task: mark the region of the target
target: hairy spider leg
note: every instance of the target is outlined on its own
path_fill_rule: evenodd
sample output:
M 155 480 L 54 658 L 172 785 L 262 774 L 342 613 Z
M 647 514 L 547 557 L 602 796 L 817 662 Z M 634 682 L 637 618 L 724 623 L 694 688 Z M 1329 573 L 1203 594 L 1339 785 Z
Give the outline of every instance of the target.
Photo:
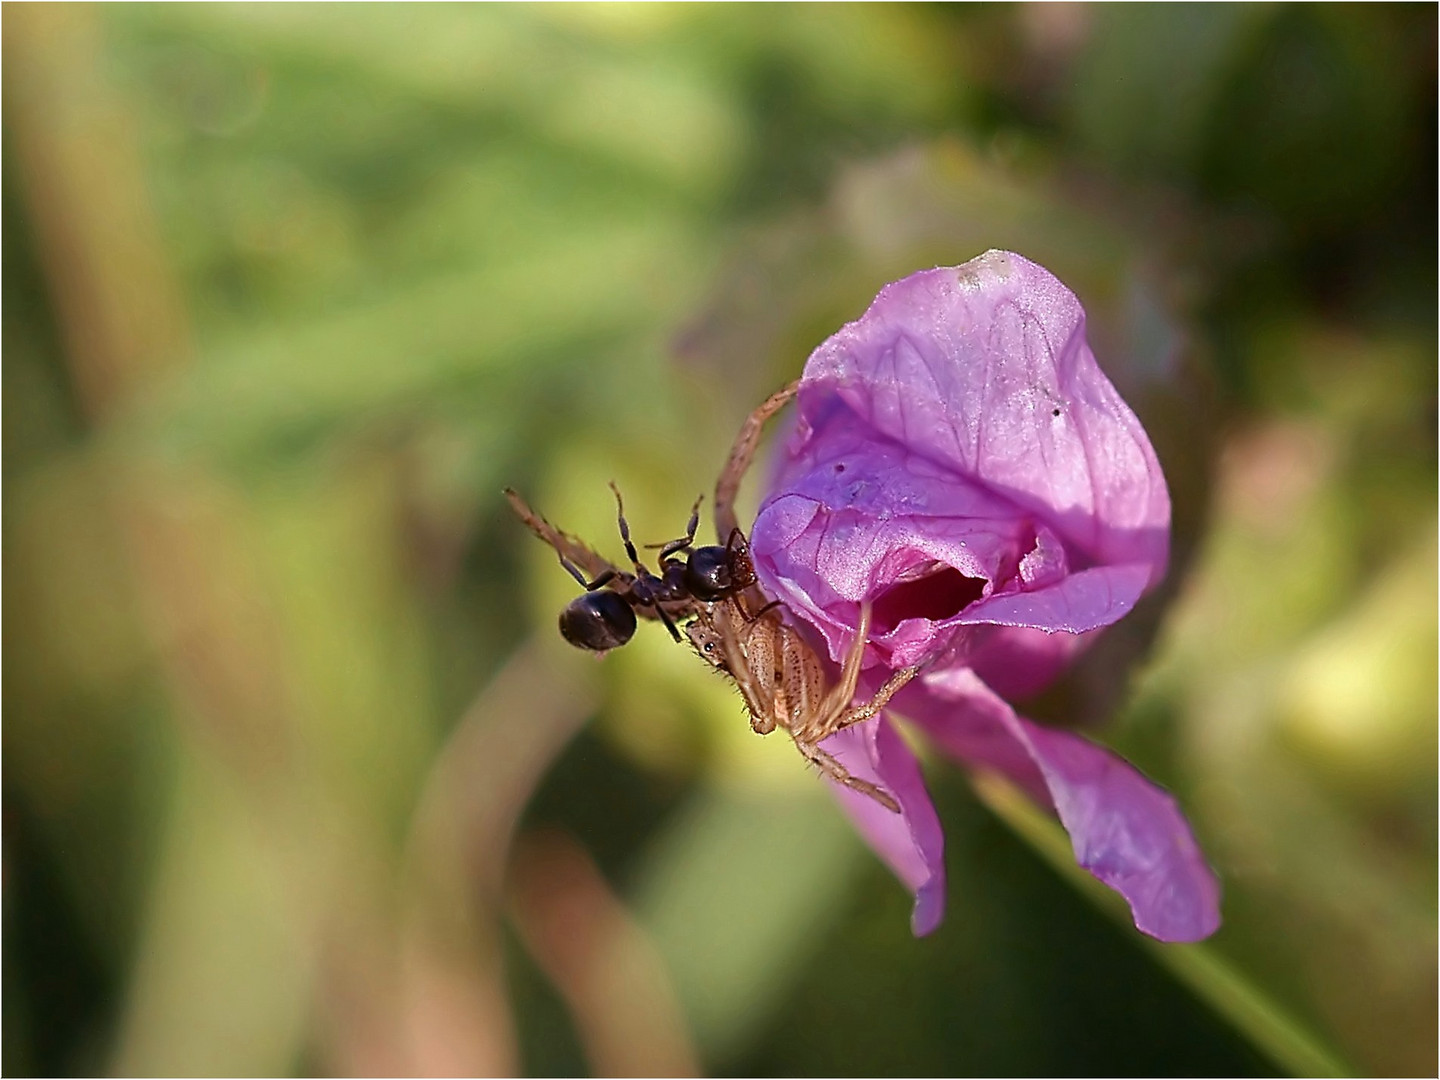
M 817 743 L 837 732 L 875 716 L 886 706 L 892 697 L 919 673 L 919 666 L 915 665 L 895 671 L 867 702 L 861 705 L 852 704 L 859 677 L 864 648 L 871 624 L 872 608 L 868 600 L 860 605 L 860 616 L 855 638 L 846 659 L 840 682 L 832 689 L 811 723 L 806 725 L 802 735 Z
M 772 687 L 755 673 L 769 668 L 773 684 L 776 655 L 772 640 L 755 638 L 754 632 L 759 623 L 745 625 L 743 639 L 736 622 L 743 624 L 746 616 L 736 600 L 717 603 L 703 620 L 718 640 L 720 656 L 715 658 L 713 649 L 705 649 L 704 655 L 733 678 L 750 714 L 752 730 L 761 735 L 769 734 L 776 726 Z
M 714 498 L 714 513 L 717 536 L 722 542 L 739 525 L 734 510 L 734 501 L 741 482 L 754 457 L 765 422 L 788 403 L 797 394 L 799 383 L 797 379 L 774 393 L 750 414 L 742 425 L 717 483 Z
M 859 618 L 850 647 L 846 655 L 840 678 L 810 716 L 805 718 L 794 733 L 797 739 L 804 739 L 816 744 L 839 728 L 834 725 L 845 716 L 855 695 L 871 624 L 872 606 L 867 599 L 860 604 Z
M 795 744 L 800 753 L 832 780 L 871 798 L 891 812 L 897 814 L 901 812 L 899 804 L 887 791 L 872 783 L 853 775 L 831 754 L 808 742 L 796 740 Z
M 610 562 L 579 539 L 558 529 L 536 512 L 512 489 L 507 487 L 503 492 L 515 513 L 536 536 L 551 547 L 563 559 L 578 567 L 592 580 L 600 577 L 607 572 L 622 578 L 627 576 Z
M 783 601 L 776 599 L 770 601 L 752 615 L 741 613 L 747 622 L 756 622 L 775 609 L 788 606 Z

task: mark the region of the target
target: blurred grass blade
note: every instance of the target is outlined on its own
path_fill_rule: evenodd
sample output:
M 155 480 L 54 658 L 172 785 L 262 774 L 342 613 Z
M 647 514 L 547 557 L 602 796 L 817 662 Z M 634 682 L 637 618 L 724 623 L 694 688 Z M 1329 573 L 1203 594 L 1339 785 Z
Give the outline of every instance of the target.
M 1157 961 L 1282 1068 L 1294 1076 L 1345 1077 L 1357 1075 L 1339 1056 L 1208 944 L 1165 944 L 1141 935 L 1144 944 Z M 973 785 L 982 802 L 1097 906 L 1120 921 L 1130 922 L 1123 899 L 1076 865 L 1070 841 L 1060 825 L 1040 810 L 1018 788 L 991 774 L 977 774 Z
M 863 850 L 850 826 L 818 783 L 796 793 L 740 792 L 715 788 L 702 789 L 653 844 L 634 894 L 637 913 L 669 969 L 703 1055 L 712 1063 L 737 1052 L 762 1018 L 782 1004 L 830 926 L 840 916 L 853 876 L 864 867 Z

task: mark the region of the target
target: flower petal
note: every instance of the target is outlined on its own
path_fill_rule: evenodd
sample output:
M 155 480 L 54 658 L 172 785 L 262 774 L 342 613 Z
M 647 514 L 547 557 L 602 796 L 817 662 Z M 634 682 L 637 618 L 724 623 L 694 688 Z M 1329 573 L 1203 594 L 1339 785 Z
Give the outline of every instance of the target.
M 1046 270 L 1016 255 L 992 251 L 962 266 L 920 272 L 883 289 L 865 313 L 813 352 L 799 387 L 795 424 L 749 538 L 757 574 L 768 592 L 824 636 L 832 660 L 840 661 L 853 635 L 862 601 L 874 604 L 866 662 L 892 669 L 925 662 L 929 672 L 894 704 L 915 714 L 950 753 L 1007 774 L 1057 814 L 1069 832 L 1080 863 L 1127 898 L 1141 930 L 1166 940 L 1195 940 L 1218 926 L 1218 886 L 1172 799 L 1113 754 L 1069 732 L 1047 729 L 1020 717 L 991 687 L 1013 695 L 1041 690 L 1098 630 L 1123 616 L 1163 574 L 1168 554 L 1170 500 L 1154 451 L 1138 421 L 1100 370 L 1084 338 L 1085 315 L 1074 295 Z M 894 791 L 905 813 L 894 815 L 859 793 L 841 788 L 840 798 L 874 848 L 916 895 L 915 930 L 921 934 L 938 923 L 944 888 L 940 830 L 914 758 L 883 719 L 835 735 L 825 744 L 852 772 Z
M 800 394 L 801 423 L 823 421 L 835 394 L 871 431 L 985 486 L 1043 517 L 1059 534 L 1099 563 L 1150 563 L 1155 581 L 1162 573 L 1168 544 L 1169 498 L 1153 448 L 1137 419 L 1099 368 L 1084 336 L 1085 314 L 1075 295 L 1047 270 L 1015 254 L 993 250 L 959 267 L 922 271 L 884 288 L 864 315 L 829 338 L 809 357 Z
M 1072 574 L 1049 586 L 1035 590 L 1011 592 L 979 600 L 953 619 L 955 625 L 990 623 L 1077 634 L 1111 624 L 1132 610 L 1147 584 L 1150 568 L 1143 564 L 1129 564 L 1121 566 L 1095 567 Z
M 1219 925 L 1219 886 L 1173 798 L 1113 753 L 1073 733 L 1042 726 L 1019 716 L 971 671 L 958 669 L 924 676 L 922 692 L 908 696 L 904 707 L 942 747 L 973 765 L 992 768 L 1012 778 L 1055 812 L 1070 835 L 1077 863 L 1127 899 L 1137 928 L 1154 937 L 1169 942 L 1197 941 L 1211 935 Z
M 965 657 L 961 666 L 969 666 L 988 687 L 1007 700 L 1020 700 L 1038 693 L 1051 683 L 1090 642 L 1098 631 L 1077 634 L 1048 632 L 1028 627 L 991 626 L 974 642 L 958 651 Z M 932 669 L 937 671 L 947 665 L 943 657 Z
M 883 715 L 836 733 L 822 743 L 822 748 L 835 757 L 851 774 L 879 786 L 896 798 L 902 813 L 893 813 L 868 796 L 833 782 L 830 788 L 867 843 L 916 897 L 911 922 L 913 934 L 923 937 L 936 929 L 944 917 L 945 883 L 942 828 L 924 784 L 917 758 Z
M 1169 498 L 1153 449 L 1138 421 L 1100 370 L 1084 338 L 1084 313 L 1074 295 L 1044 269 L 1016 255 L 992 251 L 960 267 L 923 271 L 884 288 L 866 313 L 814 350 L 800 385 L 796 425 L 751 533 L 752 551 L 764 587 L 824 634 L 832 659 L 840 661 L 863 598 L 877 605 L 870 661 L 896 668 L 930 659 L 948 647 L 951 663 L 968 661 L 954 646 L 987 647 L 991 668 L 1015 667 L 1036 649 L 1026 635 L 960 633 L 960 627 L 985 625 L 1084 634 L 1125 615 L 1163 572 L 1168 552 Z M 1035 690 L 1074 652 L 1073 643 L 1040 649 L 1058 659 L 1015 681 Z M 1021 645 L 1012 663 L 1004 655 L 1008 642 Z

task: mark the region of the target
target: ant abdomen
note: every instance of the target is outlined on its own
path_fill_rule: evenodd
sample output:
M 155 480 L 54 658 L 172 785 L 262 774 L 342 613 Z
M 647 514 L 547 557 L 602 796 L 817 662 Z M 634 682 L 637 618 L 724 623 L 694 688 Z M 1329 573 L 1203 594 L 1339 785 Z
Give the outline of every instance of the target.
M 585 593 L 573 601 L 560 613 L 559 626 L 562 637 L 573 646 L 594 651 L 604 651 L 624 645 L 631 639 L 638 625 L 634 609 L 626 598 L 615 592 L 607 590 L 598 590 Z

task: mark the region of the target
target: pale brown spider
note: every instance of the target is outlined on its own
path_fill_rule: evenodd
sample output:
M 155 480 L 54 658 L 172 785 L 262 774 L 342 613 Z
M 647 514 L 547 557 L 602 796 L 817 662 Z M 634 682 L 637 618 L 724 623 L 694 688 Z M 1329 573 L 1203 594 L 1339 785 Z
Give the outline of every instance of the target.
M 578 647 L 603 652 L 628 642 L 635 629 L 636 617 L 658 619 L 678 638 L 676 624 L 682 624 L 689 640 L 703 658 L 734 681 L 749 710 L 753 731 L 763 735 L 779 728 L 789 733 L 801 754 L 834 781 L 864 794 L 896 814 L 901 808 L 890 793 L 852 774 L 819 744 L 838 731 L 874 717 L 917 672 L 916 666 L 896 671 L 865 705 L 852 705 L 871 624 L 871 603 L 862 601 L 858 624 L 838 682 L 828 688 L 824 663 L 799 630 L 784 621 L 780 602 L 767 598 L 755 577 L 747 540 L 736 519 L 733 500 L 757 450 L 765 422 L 794 397 L 800 384 L 794 381 L 764 401 L 743 423 L 717 482 L 713 503 L 720 546 L 694 547 L 699 501 L 692 510 L 686 536 L 660 545 L 659 577 L 650 573 L 638 559 L 617 489 L 617 521 L 634 573 L 621 570 L 577 538 L 554 527 L 508 488 L 504 492 L 516 513 L 535 534 L 555 550 L 562 565 L 586 591 L 561 613 L 561 634 Z
M 753 731 L 764 736 L 779 727 L 789 733 L 801 754 L 833 780 L 868 796 L 895 814 L 901 809 L 890 793 L 852 774 L 819 744 L 834 733 L 875 716 L 918 671 L 917 665 L 895 671 L 866 704 L 852 705 L 871 624 L 871 603 L 862 601 L 858 623 L 838 681 L 827 689 L 824 663 L 800 632 L 782 619 L 779 601 L 769 601 L 757 583 L 704 607 L 684 629 L 699 655 L 732 678 L 749 708 Z M 799 386 L 796 381 L 774 394 L 749 415 L 738 434 L 716 488 L 714 503 L 716 526 L 721 538 L 739 533 L 733 505 L 740 484 L 753 459 L 765 421 L 793 398 Z
M 823 663 L 799 632 L 782 621 L 775 605 L 756 617 L 746 615 L 740 597 L 719 602 L 685 626 L 688 637 L 702 657 L 733 678 L 749 710 L 753 731 L 764 736 L 779 727 L 789 733 L 800 753 L 834 781 L 866 795 L 894 813 L 901 809 L 890 793 L 850 773 L 834 756 L 819 747 L 822 741 L 840 730 L 874 717 L 917 672 L 917 666 L 896 671 L 866 704 L 852 704 L 870 624 L 871 603 L 861 603 L 859 623 L 838 682 L 827 690 Z

